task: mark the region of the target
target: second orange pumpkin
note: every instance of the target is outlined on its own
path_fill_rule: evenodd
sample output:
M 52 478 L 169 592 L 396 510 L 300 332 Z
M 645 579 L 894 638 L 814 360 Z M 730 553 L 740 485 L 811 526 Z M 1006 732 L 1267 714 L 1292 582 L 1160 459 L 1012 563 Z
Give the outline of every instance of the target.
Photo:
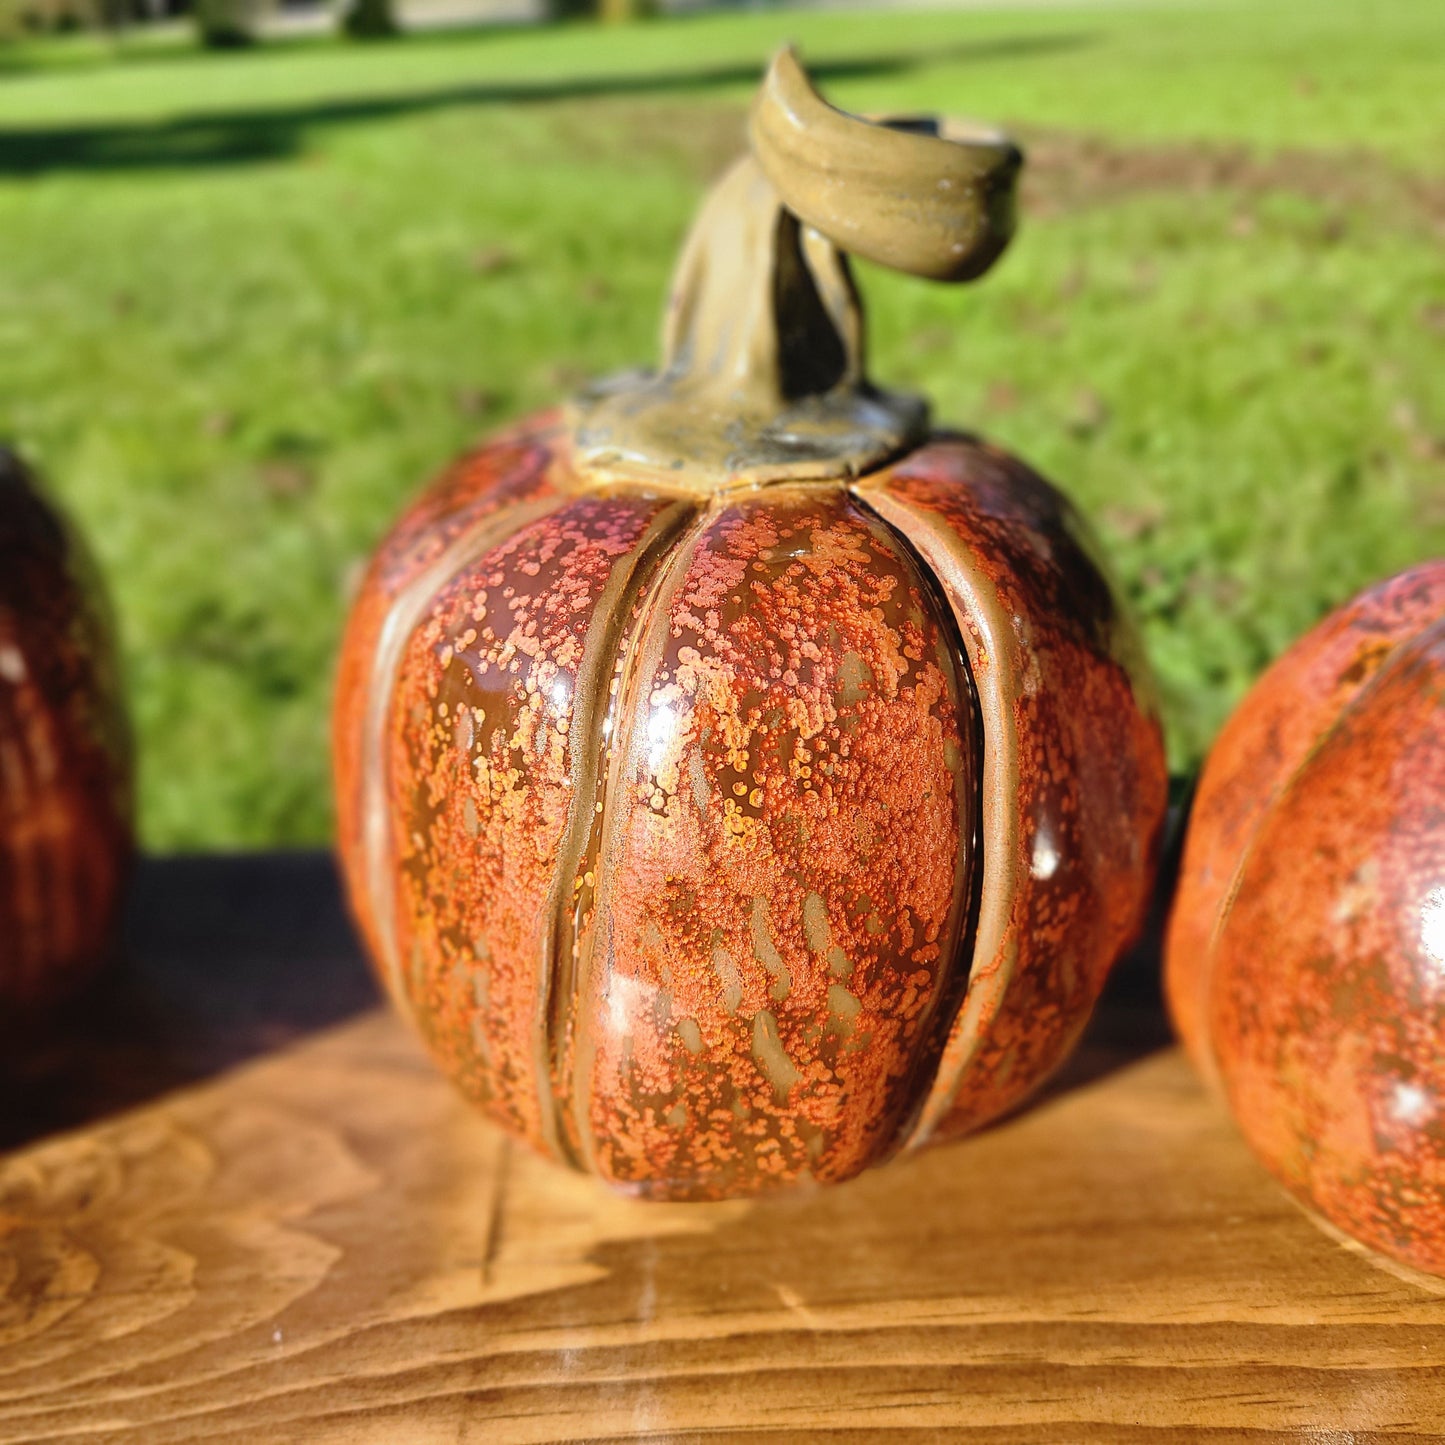
M 1445 560 L 1422 564 L 1363 592 L 1298 642 L 1263 676 L 1220 734 L 1201 779 L 1167 940 L 1167 992 L 1180 1033 L 1203 1074 L 1221 1088 L 1250 1145 L 1302 1202 L 1343 1232 L 1415 1268 L 1445 1275 Z

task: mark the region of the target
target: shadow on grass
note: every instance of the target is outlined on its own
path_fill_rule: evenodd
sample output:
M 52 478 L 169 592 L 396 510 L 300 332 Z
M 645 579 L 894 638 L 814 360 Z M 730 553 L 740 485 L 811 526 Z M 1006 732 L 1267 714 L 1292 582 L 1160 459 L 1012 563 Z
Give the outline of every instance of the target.
M 450 108 L 505 104 L 520 105 L 586 98 L 696 92 L 751 84 L 761 72 L 755 64 L 735 64 L 689 70 L 449 86 L 407 94 L 338 99 L 297 106 L 190 114 L 142 124 L 23 127 L 0 130 L 0 175 L 27 176 L 60 170 L 117 170 L 246 164 L 287 159 L 301 153 L 312 130 Z M 947 48 L 855 59 L 816 60 L 809 69 L 821 81 L 899 74 L 942 60 L 981 62 L 1023 58 L 1086 45 L 1094 38 L 1083 33 L 1046 36 L 1008 37 Z
M 10 76 L 72 75 L 117 67 L 178 65 L 191 67 L 255 60 L 266 62 L 279 56 L 324 53 L 376 54 L 393 45 L 405 44 L 410 51 L 436 43 L 451 48 L 468 44 L 481 44 L 524 28 L 531 30 L 554 30 L 575 22 L 543 20 L 519 21 L 507 20 L 462 20 L 355 42 L 331 30 L 269 33 L 251 43 L 211 48 L 202 45 L 193 29 L 158 32 L 146 24 L 102 35 L 92 31 L 71 38 L 71 44 L 55 39 L 0 45 L 0 79 Z
M 134 65 L 152 66 L 201 66 L 256 61 L 265 63 L 279 56 L 322 54 L 384 54 L 390 47 L 405 46 L 408 52 L 437 46 L 452 50 L 469 45 L 484 46 L 498 38 L 524 32 L 582 31 L 596 23 L 584 18 L 540 18 L 532 19 L 463 18 L 355 41 L 336 30 L 271 31 L 248 43 L 210 48 L 203 45 L 192 28 L 159 32 L 144 24 L 102 37 L 91 31 L 75 38 L 70 48 L 54 40 L 0 46 L 0 75 L 63 74 Z M 664 23 L 672 29 L 709 14 L 702 10 L 669 16 Z

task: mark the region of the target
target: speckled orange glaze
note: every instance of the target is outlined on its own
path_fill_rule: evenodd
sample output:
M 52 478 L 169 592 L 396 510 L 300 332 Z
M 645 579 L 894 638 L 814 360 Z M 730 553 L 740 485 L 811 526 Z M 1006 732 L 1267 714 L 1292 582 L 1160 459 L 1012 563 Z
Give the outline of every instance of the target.
M 1017 1104 L 1064 1060 L 1086 1021 L 1114 961 L 1135 936 L 1150 889 L 1167 794 L 1167 774 L 1155 707 L 1139 642 L 1116 600 L 1085 524 L 1064 497 L 1019 461 L 992 447 L 954 438 L 923 449 L 859 490 L 881 514 L 906 534 L 933 568 L 950 603 L 983 707 L 986 748 L 981 809 L 986 872 L 968 994 L 947 1042 L 937 1083 L 924 1106 L 918 1138 L 947 1137 L 979 1127 Z
M 1303 1203 L 1340 1230 L 1414 1268 L 1445 1275 L 1445 560 L 1424 564 L 1363 593 L 1306 636 L 1265 674 L 1222 733 L 1201 780 L 1167 941 L 1166 976 L 1171 1007 L 1190 1052 L 1226 1097 L 1254 1150 Z
M 95 582 L 76 542 L 13 456 L 0 449 L 0 1024 L 15 1023 L 68 994 L 103 960 L 111 943 L 131 850 L 128 742 L 117 688 L 113 651 Z
M 550 1155 L 649 1197 L 714 1198 L 755 1193 L 799 1179 L 843 1180 L 906 1145 L 963 1131 L 997 1115 L 1038 1084 L 1064 1056 L 1147 899 L 1166 783 L 1157 723 L 1134 689 L 1139 665 L 1111 594 L 1064 501 L 1017 462 L 963 438 L 941 438 L 860 483 L 786 482 L 699 495 L 575 472 L 566 434 L 546 416 L 472 455 L 412 510 L 377 556 L 356 606 L 344 651 L 335 722 L 341 850 L 353 900 L 383 977 L 443 1068 L 492 1117 Z

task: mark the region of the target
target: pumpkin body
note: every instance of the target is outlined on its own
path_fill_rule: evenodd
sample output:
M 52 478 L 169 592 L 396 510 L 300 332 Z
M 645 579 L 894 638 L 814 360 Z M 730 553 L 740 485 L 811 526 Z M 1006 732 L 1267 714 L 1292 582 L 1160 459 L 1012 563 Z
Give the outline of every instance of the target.
M 445 1071 L 497 1122 L 556 1158 L 653 1197 L 714 1198 L 753 1193 L 803 1177 L 842 1180 L 908 1144 L 964 1132 L 1000 1115 L 1051 1073 L 1078 1034 L 1148 895 L 1166 784 L 1158 724 L 1138 693 L 1134 643 L 1066 502 L 1017 461 L 968 439 L 942 437 L 857 483 L 788 481 L 703 495 L 578 471 L 563 427 L 548 415 L 466 457 L 407 514 L 376 556 L 353 611 L 342 656 L 334 727 L 340 849 L 355 911 L 387 988 Z
M 79 546 L 12 456 L 0 450 L 0 1008 L 10 1021 L 54 1003 L 80 983 L 104 959 L 112 941 L 131 850 L 129 754 L 111 641 L 98 589 Z
M 1445 560 L 1412 569 L 1359 595 L 1294 646 L 1260 680 L 1222 732 L 1201 778 L 1167 941 L 1166 976 L 1170 1004 L 1182 1037 L 1203 1074 L 1221 1088 L 1251 1146 L 1304 1205 L 1346 1234 L 1416 1269 L 1445 1273 Z

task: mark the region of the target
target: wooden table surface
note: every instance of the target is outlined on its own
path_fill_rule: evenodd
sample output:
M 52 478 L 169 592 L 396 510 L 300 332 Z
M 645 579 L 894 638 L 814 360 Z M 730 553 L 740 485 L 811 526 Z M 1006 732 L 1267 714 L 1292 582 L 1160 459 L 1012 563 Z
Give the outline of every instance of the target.
M 1313 1445 L 1445 1439 L 1445 1297 L 1401 1279 L 1321 1233 L 1267 1180 L 1167 1042 L 1146 953 L 1124 969 L 1068 1076 L 1031 1109 L 974 1139 L 909 1158 L 845 1186 L 750 1204 L 663 1206 L 630 1203 L 527 1155 L 467 1110 L 378 1003 L 345 924 L 328 860 L 298 856 L 153 862 L 141 874 L 127 961 L 53 1037 L 7 1048 L 0 1165 L 0 1441 L 368 1442 L 747 1439 L 1111 1442 L 1288 1441 Z

